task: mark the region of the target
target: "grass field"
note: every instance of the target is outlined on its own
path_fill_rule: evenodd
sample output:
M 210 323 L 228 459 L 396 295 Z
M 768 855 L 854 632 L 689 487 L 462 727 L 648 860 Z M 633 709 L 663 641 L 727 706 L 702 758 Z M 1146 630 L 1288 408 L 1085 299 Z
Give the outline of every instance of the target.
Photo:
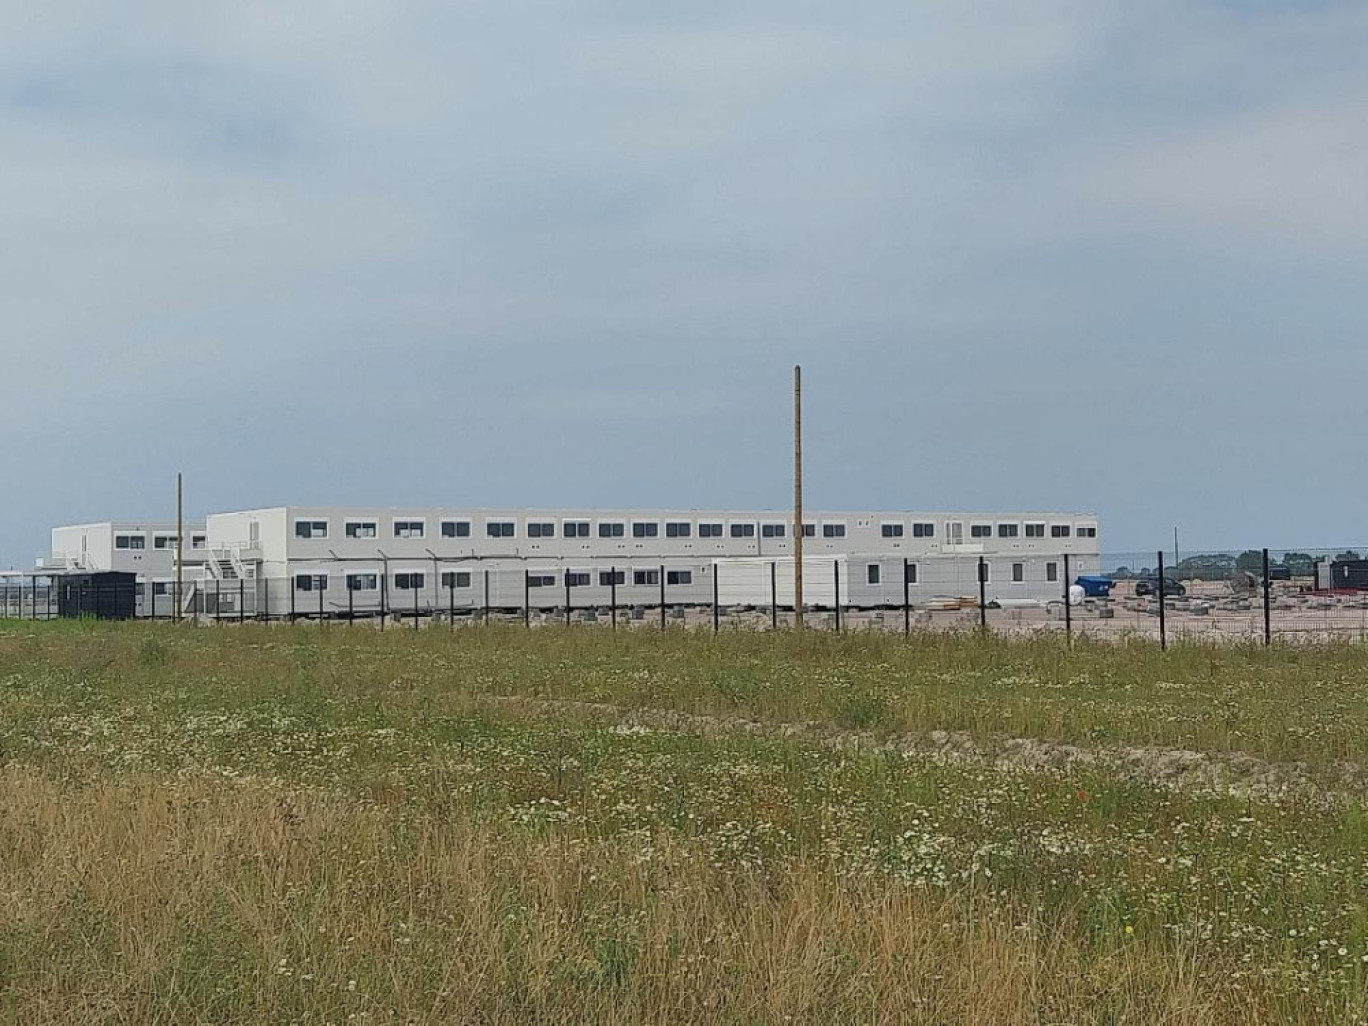
M 0 1023 L 95 1023 L 1352 1023 L 1368 1021 L 1368 776 L 1359 763 L 1368 741 L 1368 649 L 1094 645 L 970 636 L 811 635 L 492 628 L 449 631 L 0 623 Z

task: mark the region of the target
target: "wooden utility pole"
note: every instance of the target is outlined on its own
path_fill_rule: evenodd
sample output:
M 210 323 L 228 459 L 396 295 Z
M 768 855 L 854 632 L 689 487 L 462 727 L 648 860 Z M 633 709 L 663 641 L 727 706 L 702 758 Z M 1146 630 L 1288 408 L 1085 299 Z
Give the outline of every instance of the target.
M 183 598 L 183 564 L 184 542 L 183 501 L 183 483 L 182 474 L 178 471 L 177 478 L 177 525 L 176 550 L 175 607 L 173 617 L 178 621 L 182 618 Z
M 800 364 L 794 367 L 794 525 L 793 529 L 794 545 L 794 591 L 795 629 L 802 630 L 804 625 L 803 564 L 804 534 L 803 509 L 802 408 L 802 374 Z

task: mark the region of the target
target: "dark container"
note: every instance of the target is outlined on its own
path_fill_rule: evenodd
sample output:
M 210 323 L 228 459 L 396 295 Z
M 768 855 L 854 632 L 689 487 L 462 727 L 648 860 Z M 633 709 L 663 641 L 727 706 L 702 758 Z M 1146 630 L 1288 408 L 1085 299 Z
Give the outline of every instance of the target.
M 1328 586 L 1333 590 L 1349 590 L 1368 591 L 1368 560 L 1347 560 L 1332 562 L 1330 570 L 1331 579 Z
M 64 618 L 92 617 L 97 619 L 118 620 L 134 619 L 136 612 L 136 574 L 124 572 L 99 572 L 67 575 L 58 578 L 58 614 Z

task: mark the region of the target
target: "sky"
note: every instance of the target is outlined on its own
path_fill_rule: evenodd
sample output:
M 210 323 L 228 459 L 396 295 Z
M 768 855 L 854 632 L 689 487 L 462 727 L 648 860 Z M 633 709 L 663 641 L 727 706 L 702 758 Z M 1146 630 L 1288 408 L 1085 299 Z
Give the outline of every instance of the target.
M 173 516 L 175 472 L 185 472 L 188 514 L 286 504 L 783 507 L 791 501 L 791 370 L 804 365 L 810 508 L 1097 511 L 1105 550 L 1188 548 L 1309 547 L 1368 542 L 1364 381 L 1368 376 L 1368 5 L 1356 2 L 801 0 L 615 0 L 131 2 L 0 3 L 0 566 L 32 566 L 55 523 Z

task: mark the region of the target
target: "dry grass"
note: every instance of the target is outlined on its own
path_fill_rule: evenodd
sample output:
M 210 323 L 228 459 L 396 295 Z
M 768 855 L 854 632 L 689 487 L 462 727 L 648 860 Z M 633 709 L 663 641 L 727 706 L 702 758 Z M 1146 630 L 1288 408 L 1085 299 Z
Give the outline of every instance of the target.
M 360 1023 L 634 1023 L 1333 1024 L 1368 1022 L 1368 829 L 1360 779 L 1341 764 L 1368 736 L 1367 655 L 1351 647 L 1281 651 L 1079 647 L 970 638 L 724 636 L 509 629 L 414 632 L 0 624 L 0 1022 L 21 1024 Z M 1055 759 L 1059 747 L 1181 743 L 1213 758 L 1257 754 L 1260 778 L 1158 774 L 1124 759 Z M 960 732 L 961 747 L 908 747 L 902 735 L 944 728 Z M 1025 756 L 1005 739 L 1034 738 Z
M 64 787 L 24 768 L 10 767 L 0 779 L 0 907 L 5 1020 L 30 1024 L 246 1022 L 493 1023 L 566 1022 L 1024 1023 L 1117 1022 L 1189 1024 L 1281 1020 L 1273 996 L 1200 982 L 1191 961 L 1144 942 L 1080 943 L 1081 931 L 1065 919 L 1046 929 L 1029 911 L 1000 903 L 977 908 L 972 895 L 938 896 L 876 880 L 847 881 L 801 861 L 769 873 L 717 868 L 682 844 L 645 863 L 616 843 L 583 844 L 458 820 L 414 820 L 393 809 L 356 805 L 287 789 L 194 775 L 171 781 L 134 778 Z

